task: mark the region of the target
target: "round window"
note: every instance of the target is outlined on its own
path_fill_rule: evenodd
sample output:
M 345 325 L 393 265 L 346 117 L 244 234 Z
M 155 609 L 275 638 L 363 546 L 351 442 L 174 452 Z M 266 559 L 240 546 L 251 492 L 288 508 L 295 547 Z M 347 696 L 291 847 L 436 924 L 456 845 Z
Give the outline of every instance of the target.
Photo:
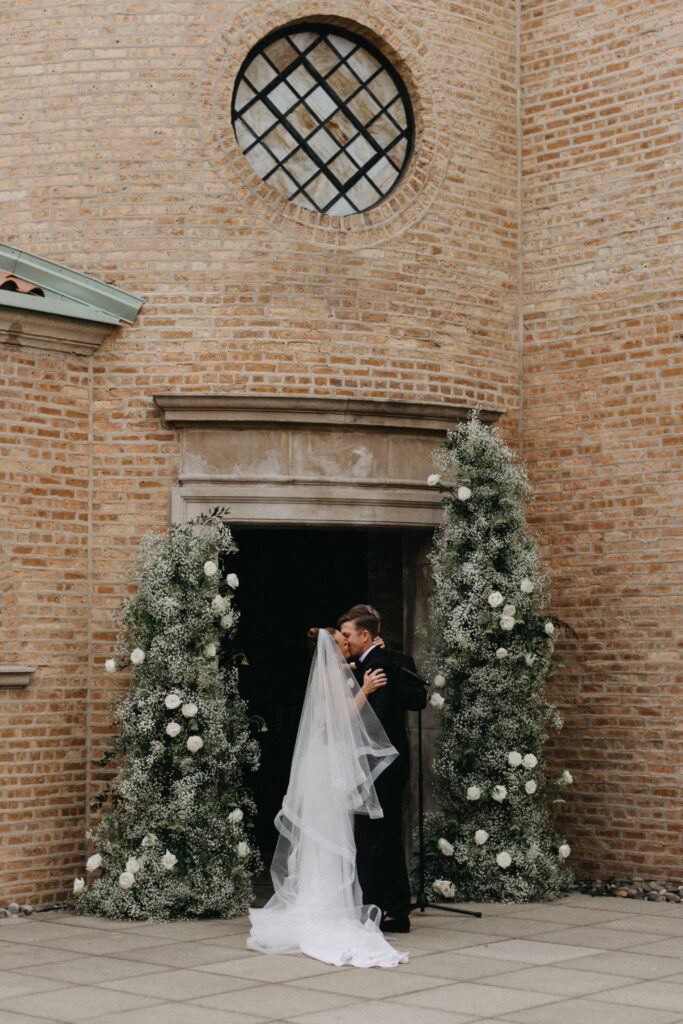
M 413 134 L 412 110 L 405 86 L 394 68 L 378 50 L 362 38 L 331 25 L 304 24 L 269 35 L 250 52 L 238 75 L 233 95 L 232 118 L 237 141 L 256 173 L 294 204 L 329 215 L 353 215 L 369 209 L 385 198 L 398 182 L 410 156 Z

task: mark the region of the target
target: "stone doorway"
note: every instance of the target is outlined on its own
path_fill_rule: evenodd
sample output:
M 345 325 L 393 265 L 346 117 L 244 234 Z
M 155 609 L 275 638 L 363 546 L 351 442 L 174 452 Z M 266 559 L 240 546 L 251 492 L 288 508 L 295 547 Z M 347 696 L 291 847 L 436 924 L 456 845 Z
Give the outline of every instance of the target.
M 310 625 L 334 625 L 340 613 L 355 602 L 368 602 L 379 608 L 383 617 L 383 634 L 391 648 L 415 653 L 415 625 L 426 605 L 424 566 L 417 561 L 428 550 L 431 530 L 276 528 L 270 529 L 236 526 L 233 533 L 241 551 L 232 562 L 240 578 L 238 605 L 240 612 L 240 643 L 250 663 L 241 673 L 240 687 L 252 714 L 264 718 L 269 730 L 259 736 L 262 750 L 262 767 L 250 780 L 259 811 L 255 837 L 267 864 L 270 860 L 278 836 L 272 824 L 285 792 L 309 668 L 306 631 Z M 410 807 L 407 811 L 407 826 L 413 817 Z

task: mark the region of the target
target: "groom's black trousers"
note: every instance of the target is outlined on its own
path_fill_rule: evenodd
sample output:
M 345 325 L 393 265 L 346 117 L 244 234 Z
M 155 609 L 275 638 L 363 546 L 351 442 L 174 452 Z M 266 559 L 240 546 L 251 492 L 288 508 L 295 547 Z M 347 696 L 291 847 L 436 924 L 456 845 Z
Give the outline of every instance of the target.
M 392 917 L 404 917 L 410 913 L 411 896 L 402 838 L 402 801 L 409 770 L 407 754 L 403 754 L 376 779 L 375 788 L 384 814 L 383 818 L 373 819 L 366 815 L 355 815 L 355 836 L 357 851 L 357 873 L 365 904 L 375 904 L 386 914 Z

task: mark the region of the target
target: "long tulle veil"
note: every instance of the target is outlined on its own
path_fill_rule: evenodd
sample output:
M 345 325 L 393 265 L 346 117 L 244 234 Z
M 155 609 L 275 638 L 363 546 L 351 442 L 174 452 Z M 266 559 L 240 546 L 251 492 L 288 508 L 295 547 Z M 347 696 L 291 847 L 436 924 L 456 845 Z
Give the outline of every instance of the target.
M 373 781 L 398 756 L 330 634 L 320 629 L 310 673 L 295 746 L 287 792 L 275 823 L 280 833 L 271 868 L 274 894 L 264 908 L 252 910 L 248 947 L 268 954 L 300 951 L 329 963 L 362 966 L 393 966 L 408 959 L 387 943 L 379 928 L 380 911 L 376 906 L 364 905 L 356 876 L 353 814 L 383 816 Z

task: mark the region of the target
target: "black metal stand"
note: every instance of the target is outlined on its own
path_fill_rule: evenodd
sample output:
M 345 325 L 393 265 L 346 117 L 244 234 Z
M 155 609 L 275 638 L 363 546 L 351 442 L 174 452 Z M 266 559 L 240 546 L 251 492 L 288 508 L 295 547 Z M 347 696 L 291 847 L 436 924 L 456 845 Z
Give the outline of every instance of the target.
M 415 901 L 411 906 L 410 911 L 419 910 L 423 914 L 428 907 L 439 910 L 480 918 L 483 915 L 479 912 L 461 909 L 432 902 L 425 891 L 425 866 L 426 860 L 424 836 L 424 775 L 423 754 L 422 711 L 418 711 L 418 813 L 419 817 L 418 826 L 419 847 L 418 851 L 419 873 L 419 889 Z

